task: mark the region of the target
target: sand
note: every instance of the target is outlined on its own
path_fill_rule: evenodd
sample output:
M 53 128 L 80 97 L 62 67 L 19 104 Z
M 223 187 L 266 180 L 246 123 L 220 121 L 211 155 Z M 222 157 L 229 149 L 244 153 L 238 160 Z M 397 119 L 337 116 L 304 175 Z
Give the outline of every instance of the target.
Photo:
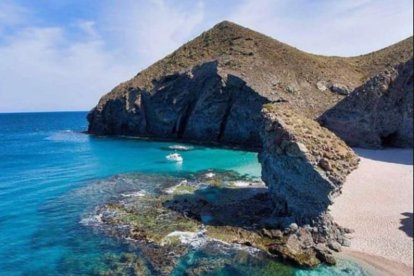
M 334 204 L 331 208 L 331 212 L 337 222 L 341 225 L 356 230 L 352 235 L 352 245 L 346 254 L 350 255 L 385 271 L 389 270 L 401 275 L 412 275 L 413 259 L 413 151 L 401 149 L 370 150 L 354 149 L 361 158 L 360 167 L 349 175 L 343 189 L 343 194 L 336 198 Z M 394 271 L 399 265 L 400 271 Z

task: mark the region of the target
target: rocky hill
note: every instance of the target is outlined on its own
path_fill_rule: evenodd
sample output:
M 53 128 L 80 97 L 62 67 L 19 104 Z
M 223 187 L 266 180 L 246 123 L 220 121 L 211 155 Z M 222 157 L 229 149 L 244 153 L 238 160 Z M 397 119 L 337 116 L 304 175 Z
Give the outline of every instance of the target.
M 410 60 L 394 68 L 389 68 L 380 74 L 376 75 L 355 91 L 321 116 L 318 121 L 326 127 L 333 131 L 350 145 L 355 146 L 373 148 L 392 146 L 413 147 L 413 59 Z
M 133 79 L 119 85 L 103 97 L 89 115 L 89 133 L 101 135 L 127 135 L 190 140 L 207 143 L 216 143 L 241 146 L 247 148 L 257 148 L 261 146 L 259 133 L 262 122 L 260 112 L 263 104 L 273 102 L 286 102 L 292 110 L 309 118 L 316 118 L 334 106 L 356 88 L 362 85 L 365 81 L 389 67 L 395 66 L 410 59 L 413 54 L 412 37 L 382 50 L 370 54 L 352 58 L 328 57 L 309 54 L 261 34 L 229 22 L 223 22 L 184 45 L 175 52 L 136 75 Z

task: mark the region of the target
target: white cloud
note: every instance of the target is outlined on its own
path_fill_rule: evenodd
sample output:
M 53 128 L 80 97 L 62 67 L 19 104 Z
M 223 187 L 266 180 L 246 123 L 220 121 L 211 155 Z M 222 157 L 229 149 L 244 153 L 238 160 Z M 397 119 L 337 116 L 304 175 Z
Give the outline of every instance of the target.
M 28 11 L 24 8 L 20 6 L 14 4 L 12 1 L 8 0 L 2 0 L 0 3 L 0 31 L 5 28 L 14 26 L 19 25 L 27 21 Z
M 295 0 L 245 0 L 230 17 L 234 21 L 270 35 L 275 38 L 306 51 L 319 54 L 348 56 L 361 54 L 385 47 L 413 34 L 413 0 L 365 0 L 357 1 L 343 0 L 329 1 L 325 0 L 319 1 Z
M 194 1 L 189 5 L 179 5 L 178 1 L 170 1 L 158 0 L 142 1 L 126 0 L 106 7 L 103 16 L 103 30 L 105 34 L 109 34 L 117 47 L 126 55 L 134 59 L 136 64 L 140 65 L 141 69 L 162 58 L 173 51 L 195 35 L 198 35 L 199 25 L 204 21 L 204 4 L 200 1 Z
M 0 110 L 4 112 L 11 111 L 56 110 L 86 110 L 91 108 L 96 102 L 100 95 L 132 73 L 131 69 L 118 63 L 115 56 L 103 49 L 103 42 L 86 34 L 85 40 L 76 42 L 68 41 L 65 30 L 58 28 L 25 28 L 11 39 L 7 45 L 0 47 L 0 54 L 2 61 L 0 65 L 0 74 L 2 78 L 0 85 Z
M 126 80 L 136 74 L 142 68 L 167 54 L 186 40 L 195 27 L 202 19 L 202 5 L 195 5 L 195 13 L 167 6 L 165 1 L 158 0 L 143 7 L 132 2 L 123 6 L 116 6 L 120 14 L 102 14 L 107 21 L 100 22 L 99 29 L 95 21 L 87 20 L 79 20 L 66 27 L 43 27 L 24 25 L 18 28 L 10 35 L 0 47 L 0 74 L 2 78 L 0 85 L 0 112 L 55 110 L 87 110 L 93 107 L 102 95 L 119 83 Z
M 0 74 L 2 78 L 0 85 L 0 112 L 17 111 L 62 110 L 87 110 L 94 106 L 102 95 L 119 83 L 130 78 L 142 69 L 168 54 L 218 21 L 228 19 L 264 33 L 304 50 L 321 54 L 350 55 L 359 54 L 381 48 L 413 34 L 412 0 L 363 0 L 359 1 L 331 0 L 310 1 L 306 0 L 230 0 L 224 4 L 218 0 L 175 1 L 171 0 L 148 0 L 98 1 L 93 18 L 72 18 L 70 22 L 64 22 L 52 24 L 32 11 L 17 5 L 16 1 L 0 0 Z

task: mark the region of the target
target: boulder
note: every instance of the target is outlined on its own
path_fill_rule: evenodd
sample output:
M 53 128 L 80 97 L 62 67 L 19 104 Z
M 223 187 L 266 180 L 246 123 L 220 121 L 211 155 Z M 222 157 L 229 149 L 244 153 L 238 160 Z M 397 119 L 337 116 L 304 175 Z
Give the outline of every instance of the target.
M 293 262 L 299 266 L 308 267 L 314 267 L 320 264 L 320 260 L 316 256 L 316 251 L 312 248 L 304 248 L 302 239 L 296 235 L 291 235 L 287 237 L 286 242 L 279 244 L 274 244 L 269 247 L 269 252 L 289 261 Z
M 330 90 L 333 92 L 343 96 L 348 96 L 350 93 L 351 92 L 349 88 L 345 85 L 335 83 L 331 85 L 330 86 Z
M 293 217 L 297 224 L 313 223 L 323 217 L 332 201 L 333 197 L 339 194 L 347 175 L 358 166 L 359 158 L 345 143 L 334 134 L 314 121 L 303 117 L 292 111 L 287 105 L 279 103 L 265 105 L 262 112 L 265 119 L 261 135 L 263 143 L 263 148 L 259 155 L 259 160 L 262 166 L 262 178 L 268 187 L 276 205 L 285 207 L 278 210 L 280 216 Z
M 396 147 L 413 147 L 413 58 L 408 61 L 394 68 L 386 69 L 381 73 L 368 80 L 365 84 L 358 88 L 351 94 L 325 113 L 319 118 L 319 122 L 324 126 L 334 132 L 351 146 L 369 148 L 378 148 L 391 146 Z

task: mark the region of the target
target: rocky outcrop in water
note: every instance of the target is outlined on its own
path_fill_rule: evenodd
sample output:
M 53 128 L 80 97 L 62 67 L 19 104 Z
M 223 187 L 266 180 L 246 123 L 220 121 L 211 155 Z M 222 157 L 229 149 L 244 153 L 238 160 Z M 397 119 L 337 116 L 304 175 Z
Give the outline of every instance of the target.
M 283 210 L 278 210 L 282 216 L 292 217 L 293 221 L 301 224 L 308 223 L 314 223 L 318 218 L 323 217 L 334 196 L 338 195 L 347 175 L 357 167 L 359 159 L 353 151 L 340 139 L 335 134 L 320 126 L 317 122 L 305 118 L 295 113 L 287 106 L 283 104 L 269 104 L 264 107 L 263 112 L 265 122 L 262 134 L 263 148 L 259 156 L 259 160 L 262 165 L 262 179 L 268 185 L 275 202 L 280 206 L 284 206 Z
M 321 124 L 334 132 L 351 146 L 370 148 L 377 148 L 390 146 L 399 147 L 413 147 L 413 58 L 408 61 L 395 68 L 388 69 L 370 79 L 362 86 L 358 88 L 350 95 L 320 117 Z
M 136 269 L 146 269 L 141 261 L 145 261 L 156 274 L 169 275 L 174 271 L 185 256 L 197 251 L 215 255 L 224 253 L 216 267 L 202 265 L 201 270 L 219 268 L 227 255 L 243 253 L 251 265 L 254 261 L 263 267 L 272 262 L 276 270 L 284 267 L 280 260 L 284 260 L 303 267 L 313 267 L 323 263 L 334 265 L 336 261 L 329 246 L 336 244 L 340 250 L 340 242 L 346 239 L 346 230 L 334 224 L 326 224 L 317 226 L 291 224 L 284 228 L 273 223 L 280 218 L 273 210 L 281 202 L 273 201 L 264 183 L 257 179 L 246 177 L 230 171 L 208 171 L 189 175 L 185 178 L 134 174 L 117 176 L 100 183 L 108 197 L 107 202 L 100 202 L 96 209 L 82 220 L 83 223 L 99 231 L 133 245 L 142 255 L 139 261 L 132 257 L 132 263 L 138 262 Z M 329 229 L 329 235 L 323 227 Z

